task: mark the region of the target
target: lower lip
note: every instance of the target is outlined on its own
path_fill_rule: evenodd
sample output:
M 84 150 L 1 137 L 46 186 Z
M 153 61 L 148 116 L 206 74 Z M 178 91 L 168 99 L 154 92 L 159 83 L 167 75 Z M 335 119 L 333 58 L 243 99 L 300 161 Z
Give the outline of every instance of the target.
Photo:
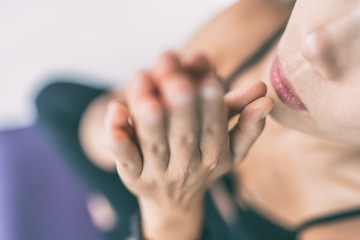
M 295 91 L 287 80 L 282 71 L 280 63 L 278 59 L 276 57 L 272 66 L 270 79 L 273 87 L 279 99 L 285 104 L 291 108 L 302 111 L 307 111 L 307 109 L 302 102 L 298 96 L 297 96 Z

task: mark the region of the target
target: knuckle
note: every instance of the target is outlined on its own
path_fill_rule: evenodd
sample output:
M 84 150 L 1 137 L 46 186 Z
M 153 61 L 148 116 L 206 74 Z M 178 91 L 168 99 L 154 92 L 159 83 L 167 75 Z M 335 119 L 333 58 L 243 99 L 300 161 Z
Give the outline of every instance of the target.
M 233 165 L 232 158 L 227 154 L 223 152 L 218 152 L 211 155 L 212 156 L 207 156 L 207 159 L 205 160 L 207 163 L 205 166 L 206 171 L 213 177 L 217 178 L 230 171 L 231 170 Z
M 166 182 L 167 185 L 172 185 L 174 186 L 181 185 L 186 181 L 188 174 L 188 172 L 186 168 L 184 167 L 179 167 L 175 170 L 177 171 L 172 171 L 168 178 Z
M 117 170 L 120 177 L 123 182 L 127 184 L 126 185 L 134 187 L 138 185 L 139 181 L 139 177 L 135 174 L 127 174 L 125 173 L 133 171 L 133 168 L 127 164 L 117 164 Z
M 204 156 L 205 162 L 205 167 L 209 172 L 213 172 L 216 168 L 217 169 L 221 162 L 221 157 L 219 152 L 216 152 L 212 153 L 208 153 Z
M 194 146 L 195 142 L 195 140 L 196 138 L 194 133 L 188 132 L 189 133 L 184 133 L 180 135 L 177 139 L 177 144 L 181 146 L 186 147 Z
M 221 124 L 217 123 L 210 123 L 212 124 L 207 124 L 204 128 L 204 130 L 205 134 L 210 135 L 216 134 L 220 132 L 221 128 Z
M 166 157 L 168 153 L 167 148 L 168 147 L 164 144 L 160 143 L 152 143 L 154 144 L 149 144 L 149 146 L 148 151 L 153 155 L 160 157 Z
M 212 161 L 208 163 L 205 165 L 205 169 L 206 168 L 208 172 L 214 172 L 216 168 L 217 168 L 219 164 L 218 165 L 218 161 Z
M 168 175 L 169 176 L 168 180 L 171 184 L 172 183 L 177 186 L 184 186 L 184 184 L 194 178 L 192 177 L 197 174 L 198 169 L 198 165 L 196 164 L 189 163 L 187 164 L 183 164 L 172 169 Z
M 125 170 L 129 170 L 129 164 L 126 162 L 122 162 L 118 164 L 121 166 L 118 166 Z

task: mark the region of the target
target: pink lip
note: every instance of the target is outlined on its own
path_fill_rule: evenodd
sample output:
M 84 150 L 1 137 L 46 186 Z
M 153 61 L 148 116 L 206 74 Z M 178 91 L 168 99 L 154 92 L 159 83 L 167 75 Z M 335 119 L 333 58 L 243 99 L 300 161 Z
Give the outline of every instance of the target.
M 307 109 L 304 105 L 301 100 L 296 93 L 296 92 L 283 73 L 280 63 L 277 57 L 276 57 L 272 66 L 271 73 L 271 82 L 274 89 L 279 99 L 288 106 L 294 109 L 303 111 L 307 111 Z

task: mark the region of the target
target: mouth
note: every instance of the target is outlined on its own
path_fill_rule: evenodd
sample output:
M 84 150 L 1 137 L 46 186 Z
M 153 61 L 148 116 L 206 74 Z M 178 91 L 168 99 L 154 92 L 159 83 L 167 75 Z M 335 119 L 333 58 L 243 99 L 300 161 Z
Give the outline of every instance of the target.
M 279 99 L 290 108 L 301 111 L 307 111 L 307 109 L 297 94 L 295 90 L 286 77 L 283 73 L 278 57 L 276 57 L 273 63 L 271 70 L 271 74 L 270 79 L 271 79 L 271 83 Z

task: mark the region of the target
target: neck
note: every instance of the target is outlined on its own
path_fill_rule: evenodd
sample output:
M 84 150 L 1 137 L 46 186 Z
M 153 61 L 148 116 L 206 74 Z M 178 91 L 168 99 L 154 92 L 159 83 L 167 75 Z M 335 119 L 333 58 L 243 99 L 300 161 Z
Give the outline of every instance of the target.
M 297 152 L 318 154 L 322 153 L 323 156 L 327 156 L 327 162 L 330 164 L 337 163 L 339 164 L 347 162 L 360 162 L 360 146 L 352 144 L 320 137 L 299 131 L 283 126 L 273 119 L 269 118 L 271 126 L 277 133 L 278 136 L 281 141 L 287 142 L 293 146 L 295 146 L 300 150 Z
M 244 160 L 234 172 L 239 191 L 239 199 L 269 214 L 294 226 L 313 216 L 320 216 L 328 213 L 350 208 L 358 205 L 360 197 L 360 154 L 359 147 L 314 136 L 287 128 L 268 117 L 264 131 L 255 143 Z

